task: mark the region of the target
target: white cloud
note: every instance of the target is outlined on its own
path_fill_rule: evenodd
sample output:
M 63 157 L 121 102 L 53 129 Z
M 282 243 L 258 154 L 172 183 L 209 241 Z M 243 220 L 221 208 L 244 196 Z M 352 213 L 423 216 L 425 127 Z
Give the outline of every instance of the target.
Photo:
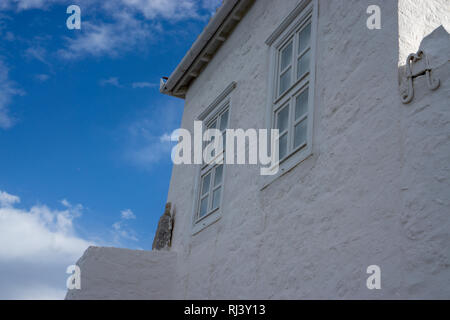
M 113 232 L 114 240 L 116 244 L 120 244 L 122 240 L 126 240 L 139 241 L 137 237 L 136 232 L 130 227 L 126 221 L 132 219 L 136 219 L 135 215 L 133 213 L 130 209 L 125 210 L 121 211 L 121 217 L 120 221 L 115 222 L 112 226 L 113 228 Z
M 132 84 L 132 88 L 144 88 L 149 87 L 147 88 L 159 87 L 159 85 L 158 83 L 142 82 L 133 82 Z
M 168 143 L 177 142 L 179 138 L 179 131 L 177 130 L 175 130 L 171 133 L 164 133 L 164 134 L 160 136 L 160 141 L 164 143 Z M 172 141 L 172 137 L 173 135 L 173 139 Z
M 125 132 L 119 133 L 124 140 L 125 149 L 123 152 L 125 159 L 132 164 L 145 169 L 152 169 L 153 165 L 162 161 L 171 161 L 170 156 L 173 145 L 170 141 L 170 133 L 178 127 L 181 117 L 183 106 L 181 101 L 164 99 L 160 102 L 157 102 L 136 116 L 136 120 L 126 126 Z
M 13 126 L 15 122 L 15 120 L 10 114 L 9 106 L 12 101 L 13 97 L 17 95 L 24 95 L 24 91 L 17 88 L 15 83 L 9 79 L 9 70 L 0 57 L 0 129 L 7 129 Z
M 27 48 L 25 51 L 25 57 L 29 59 L 35 59 L 45 64 L 49 65 L 49 64 L 46 58 L 47 54 L 47 52 L 45 48 L 38 46 L 34 46 Z
M 65 37 L 65 47 L 57 52 L 65 59 L 77 59 L 86 56 L 116 56 L 124 52 L 141 48 L 143 43 L 154 38 L 155 33 L 160 34 L 166 32 L 160 22 L 164 20 L 170 23 L 189 19 L 206 20 L 218 5 L 220 0 L 116 0 L 78 0 L 77 5 L 81 6 L 81 30 L 77 30 L 71 37 Z M 53 4 L 66 5 L 71 4 L 64 0 L 2 0 L 0 4 L 0 10 L 14 10 L 18 11 L 34 9 L 48 10 Z M 42 53 L 33 49 L 28 54 L 43 58 Z
M 209 8 L 214 2 L 218 2 L 221 0 L 204 0 L 200 2 L 196 0 L 107 0 L 78 0 L 76 4 L 81 7 L 82 13 L 93 8 L 102 8 L 103 11 L 111 13 L 126 10 L 143 15 L 147 19 L 163 18 L 168 19 L 172 19 L 199 18 L 199 9 L 204 6 Z M 2 0 L 0 4 L 0 9 L 5 10 L 9 10 L 13 9 L 18 11 L 34 9 L 41 9 L 46 10 L 51 6 L 57 4 L 63 4 L 67 5 L 72 4 L 65 0 Z
M 127 220 L 130 219 L 136 219 L 136 217 L 133 212 L 130 209 L 126 209 L 126 210 L 121 211 L 121 216 L 122 218 Z
M 198 2 L 194 0 L 122 0 L 122 5 L 132 9 L 144 15 L 148 19 L 154 19 L 160 17 L 167 19 L 173 19 L 177 20 L 189 18 L 199 18 L 198 7 Z
M 158 135 L 153 133 L 155 126 L 151 124 L 154 120 L 144 119 L 134 124 L 130 129 L 131 143 L 135 146 L 126 151 L 126 157 L 133 163 L 142 167 L 148 167 L 150 165 L 158 162 L 165 157 L 170 155 L 172 146 L 165 141 L 164 135 Z
M 20 202 L 20 198 L 3 191 L 0 194 L 1 199 L 0 206 L 0 299 L 29 299 L 64 298 L 65 288 L 65 281 L 68 276 L 65 272 L 68 265 L 74 264 L 91 242 L 76 235 L 73 224 L 75 218 L 81 215 L 82 205 L 72 205 L 66 200 L 62 200 L 65 210 L 53 210 L 44 205 L 37 205 L 27 209 L 21 209 L 14 206 Z
M 117 87 L 122 87 L 122 86 L 119 81 L 119 78 L 117 77 L 111 77 L 107 79 L 103 79 L 99 81 L 100 85 L 103 86 L 109 85 Z
M 8 192 L 0 191 L 0 207 L 9 207 L 16 203 L 18 203 L 20 202 L 20 198 L 17 196 L 12 195 L 7 193 Z
M 54 0 L 4 0 L 2 1 L 3 3 L 1 7 L 0 5 L 0 8 L 9 9 L 23 10 L 32 9 L 36 8 L 43 9 L 51 3 L 58 2 Z
M 160 141 L 163 142 L 170 142 L 171 140 L 171 135 L 167 133 L 165 133 L 161 136 L 160 137 Z
M 122 239 L 135 241 L 139 241 L 134 231 L 124 226 L 123 227 L 123 222 L 117 222 L 113 224 L 114 241 L 117 243 L 120 243 Z
M 37 74 L 36 76 L 35 74 L 35 79 L 41 82 L 43 82 L 47 81 L 50 77 L 49 75 L 45 74 Z
M 60 56 L 66 59 L 76 59 L 85 56 L 116 56 L 124 52 L 130 51 L 137 45 L 151 38 L 151 33 L 149 25 L 138 19 L 126 11 L 113 14 L 113 23 L 82 21 L 82 28 L 75 38 L 65 37 L 66 43 L 66 47 L 59 51 Z
M 203 8 L 204 8 L 212 13 L 214 13 L 218 7 L 219 7 L 222 2 L 222 0 L 203 0 L 202 3 Z

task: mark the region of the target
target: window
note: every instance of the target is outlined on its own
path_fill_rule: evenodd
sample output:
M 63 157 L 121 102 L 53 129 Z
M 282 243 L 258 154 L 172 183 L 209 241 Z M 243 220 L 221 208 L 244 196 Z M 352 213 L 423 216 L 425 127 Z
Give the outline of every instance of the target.
M 317 1 L 302 0 L 299 4 L 266 41 L 271 50 L 271 88 L 268 100 L 268 127 L 279 129 L 279 149 L 280 171 L 274 178 L 282 174 L 309 156 L 312 152 L 313 98 L 315 61 L 314 56 L 314 27 L 316 19 L 313 13 L 317 12 L 315 6 Z
M 279 158 L 281 162 L 291 154 L 307 146 L 308 108 L 309 78 L 311 61 L 310 57 L 311 45 L 311 21 L 309 17 L 299 26 L 277 51 L 278 59 L 278 67 L 276 80 L 278 85 L 277 95 L 273 103 L 274 122 L 273 127 L 279 129 Z M 283 99 L 284 95 L 287 99 Z
M 222 189 L 223 181 L 223 176 L 224 164 L 216 164 L 214 160 L 209 163 L 203 163 L 201 171 L 201 184 L 196 218 L 196 222 L 198 222 L 220 208 Z M 205 130 L 215 128 L 221 131 L 223 139 L 225 139 L 226 130 L 228 125 L 229 114 L 227 105 L 225 105 L 220 112 L 207 122 Z M 213 142 L 213 138 L 210 142 L 204 142 L 204 148 L 209 144 Z
M 201 191 L 198 212 L 198 219 L 201 219 L 219 208 L 220 204 L 221 196 L 222 183 L 223 173 L 223 163 L 222 165 L 218 165 L 206 173 L 202 175 Z
M 222 154 L 225 160 L 225 148 L 216 155 L 212 154 L 213 158 L 210 162 L 199 165 L 196 181 L 195 195 L 193 218 L 193 234 L 197 233 L 218 220 L 220 218 L 222 210 L 222 200 L 224 193 L 224 182 L 226 165 L 217 163 L 216 158 Z M 219 96 L 198 118 L 203 124 L 203 130 L 212 129 L 218 129 L 222 134 L 224 147 L 226 144 L 226 130 L 229 126 L 230 118 L 230 107 L 231 103 L 228 94 L 235 88 L 236 83 L 232 82 Z M 203 151 L 206 146 L 214 141 L 203 142 Z

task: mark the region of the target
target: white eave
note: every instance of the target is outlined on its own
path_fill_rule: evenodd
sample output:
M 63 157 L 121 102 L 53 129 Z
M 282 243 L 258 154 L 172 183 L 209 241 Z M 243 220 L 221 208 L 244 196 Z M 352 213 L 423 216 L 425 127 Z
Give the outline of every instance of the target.
M 187 90 L 190 84 L 201 72 L 213 57 L 216 52 L 231 33 L 234 28 L 244 16 L 249 7 L 253 4 L 254 0 L 224 0 L 222 4 L 218 9 L 207 25 L 178 65 L 169 78 L 162 78 L 160 81 L 160 92 L 169 95 L 184 99 Z

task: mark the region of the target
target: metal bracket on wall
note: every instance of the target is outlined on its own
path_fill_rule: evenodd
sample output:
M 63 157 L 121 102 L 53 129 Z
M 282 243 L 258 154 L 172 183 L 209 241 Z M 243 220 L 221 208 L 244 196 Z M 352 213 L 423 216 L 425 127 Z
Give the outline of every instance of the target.
M 406 74 L 407 86 L 406 92 L 401 94 L 401 99 L 404 104 L 411 102 L 414 96 L 414 86 L 413 79 L 419 76 L 426 75 L 428 88 L 431 90 L 435 90 L 439 87 L 440 83 L 439 79 L 432 78 L 432 70 L 430 66 L 428 58 L 425 53 L 420 49 L 417 53 L 413 53 L 408 56 L 406 60 Z M 424 63 L 419 63 L 420 60 Z

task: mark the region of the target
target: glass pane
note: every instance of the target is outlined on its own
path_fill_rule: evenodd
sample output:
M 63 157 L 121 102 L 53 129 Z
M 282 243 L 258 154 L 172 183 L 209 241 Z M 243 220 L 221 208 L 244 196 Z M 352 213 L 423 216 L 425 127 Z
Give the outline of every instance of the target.
M 213 192 L 213 200 L 212 209 L 214 209 L 218 208 L 220 204 L 221 188 L 219 188 Z
M 203 177 L 202 188 L 202 195 L 206 194 L 209 190 L 210 181 L 210 177 L 211 175 L 209 174 Z
M 207 197 L 203 199 L 202 198 L 200 206 L 199 217 L 200 217 L 204 216 L 207 212 L 208 200 L 209 197 Z
M 299 34 L 299 47 L 298 54 L 299 54 L 305 50 L 306 48 L 310 46 L 310 40 L 311 28 L 311 24 L 308 24 Z
M 289 109 L 289 106 L 286 106 L 278 113 L 277 118 L 277 127 L 279 130 L 279 132 L 280 134 L 288 128 Z
M 222 182 L 223 170 L 223 165 L 219 165 L 221 166 L 216 167 L 215 172 L 214 186 L 218 186 Z
M 308 50 L 302 57 L 298 59 L 297 76 L 298 79 L 302 76 L 307 72 L 309 71 L 310 57 L 310 50 Z
M 300 118 L 302 116 L 307 113 L 308 109 L 308 89 L 307 89 L 300 94 L 300 95 L 296 97 L 295 116 L 295 118 L 296 120 Z
M 291 81 L 291 68 L 289 68 L 280 78 L 280 84 L 279 93 L 280 95 L 290 87 Z
M 207 126 L 205 131 L 205 133 L 207 129 L 212 129 L 216 128 L 217 119 L 215 120 Z M 215 140 L 214 139 L 212 136 L 210 141 L 203 141 L 203 150 L 205 149 L 207 145 L 208 145 Z
M 217 119 L 215 120 L 206 127 L 209 129 L 216 128 Z
M 222 135 L 223 139 L 222 138 L 223 142 L 223 151 L 227 150 L 226 149 L 226 134 L 225 131 Z
M 281 137 L 280 136 L 279 143 L 279 158 L 280 160 L 286 156 L 287 152 L 287 134 L 286 134 Z
M 228 109 L 226 112 L 222 114 L 220 122 L 220 131 L 222 131 L 226 129 L 228 124 Z
M 287 66 L 291 64 L 292 56 L 292 41 L 291 41 L 288 46 L 284 47 L 286 48 L 282 50 L 281 55 L 281 65 L 280 72 L 284 70 Z
M 212 135 L 210 143 L 214 146 L 215 141 L 215 137 L 213 136 Z M 215 153 L 216 149 L 214 148 L 211 153 L 211 156 L 214 157 L 215 155 Z
M 212 135 L 208 135 L 209 138 L 210 136 L 210 140 L 208 141 L 205 140 L 203 143 L 203 151 L 207 149 L 205 148 L 210 145 L 212 146 L 210 150 L 211 157 L 214 157 L 215 155 L 215 150 L 214 146 L 215 136 L 211 134 Z
M 305 119 L 295 126 L 294 133 L 294 148 L 295 148 L 305 143 L 306 142 L 307 130 L 307 118 L 305 118 Z

